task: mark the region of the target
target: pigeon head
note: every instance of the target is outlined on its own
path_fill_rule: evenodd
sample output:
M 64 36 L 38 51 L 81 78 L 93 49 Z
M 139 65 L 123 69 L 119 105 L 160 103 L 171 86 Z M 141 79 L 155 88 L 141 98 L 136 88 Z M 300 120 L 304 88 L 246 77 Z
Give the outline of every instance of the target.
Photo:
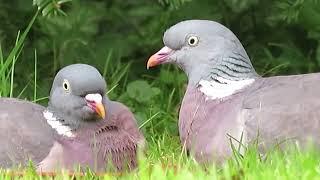
M 169 28 L 164 34 L 163 39 L 164 47 L 159 51 L 150 57 L 147 63 L 147 68 L 155 66 L 159 64 L 168 63 L 173 63 L 178 65 L 188 75 L 189 83 L 196 84 L 202 79 L 208 79 L 223 78 L 229 80 L 237 81 L 256 77 L 258 76 L 255 71 L 246 52 L 237 37 L 226 27 L 216 22 L 207 20 L 187 20 L 176 24 Z
M 82 123 L 78 121 L 86 121 L 86 122 L 95 120 L 104 119 L 106 111 L 105 106 L 107 98 L 105 95 L 106 84 L 104 79 L 97 69 L 91 66 L 84 64 L 74 64 L 65 67 L 60 70 L 56 75 L 50 92 L 49 104 L 48 109 L 54 113 L 57 117 L 61 118 L 71 125 L 73 124 L 76 125 Z

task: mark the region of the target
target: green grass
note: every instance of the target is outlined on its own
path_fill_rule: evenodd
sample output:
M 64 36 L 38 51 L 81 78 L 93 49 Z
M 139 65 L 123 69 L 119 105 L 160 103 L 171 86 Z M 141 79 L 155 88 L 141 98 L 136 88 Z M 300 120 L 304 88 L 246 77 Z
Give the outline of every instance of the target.
M 161 138 L 155 141 L 149 141 L 150 147 L 146 156 L 140 157 L 139 166 L 136 170 L 130 172 L 119 174 L 113 173 L 95 174 L 88 170 L 85 174 L 75 173 L 71 175 L 65 172 L 60 172 L 55 175 L 55 179 L 71 179 L 74 177 L 84 179 L 182 179 L 267 179 L 265 180 L 274 179 L 320 179 L 320 153 L 312 148 L 305 151 L 294 148 L 285 152 L 275 151 L 271 151 L 266 158 L 259 158 L 257 151 L 253 148 L 247 152 L 241 160 L 237 161 L 232 158 L 223 165 L 219 166 L 213 166 L 203 167 L 199 165 L 192 159 L 184 156 L 180 159 L 179 154 L 179 147 L 177 139 L 171 137 L 167 134 L 163 134 Z M 19 171 L 19 175 L 17 171 L 0 171 L 0 179 L 20 178 L 29 179 L 51 179 L 51 176 L 41 176 L 37 175 L 32 166 L 23 170 Z
M 256 179 L 320 179 L 320 153 L 312 148 L 303 151 L 298 148 L 293 148 L 285 152 L 277 150 L 270 150 L 266 156 L 261 157 L 254 146 L 250 147 L 243 156 L 237 153 L 237 147 L 234 147 L 235 151 L 234 156 L 224 164 L 220 166 L 213 165 L 204 167 L 196 163 L 193 159 L 186 156 L 183 152 L 180 144 L 177 127 L 178 112 L 178 108 L 184 94 L 186 79 L 185 75 L 175 67 L 171 66 L 162 66 L 160 73 L 156 76 L 151 76 L 147 74 L 141 76 L 139 80 L 133 81 L 129 81 L 130 71 L 131 64 L 122 64 L 120 59 L 114 59 L 111 49 L 107 54 L 105 64 L 101 65 L 101 70 L 108 84 L 108 95 L 111 99 L 120 101 L 129 106 L 136 116 L 140 128 L 146 137 L 148 144 L 148 148 L 146 154 L 139 156 L 139 167 L 135 170 L 131 172 L 120 174 L 107 173 L 103 175 L 96 175 L 89 171 L 82 176 L 75 174 L 76 179 L 148 179 Z M 22 34 L 18 33 L 16 43 L 8 57 L 5 59 L 0 46 L 0 96 L 11 96 L 23 98 L 27 98 L 36 102 L 47 98 L 47 94 L 41 94 L 36 90 L 42 87 L 38 84 L 42 77 L 37 76 L 38 68 L 42 66 L 38 61 L 36 50 L 34 54 L 34 70 L 33 87 L 29 87 L 30 81 L 23 85 L 21 90 L 14 88 L 14 72 L 15 66 L 19 66 L 19 56 L 22 50 L 23 42 L 35 19 L 36 15 L 30 23 L 28 27 Z M 0 170 L 0 179 L 51 179 L 52 177 L 46 177 L 40 176 L 35 173 L 34 168 L 31 166 L 20 171 L 12 170 Z M 56 174 L 56 179 L 72 179 L 73 177 L 64 172 Z M 28 91 L 34 95 L 30 97 L 24 97 L 24 93 Z

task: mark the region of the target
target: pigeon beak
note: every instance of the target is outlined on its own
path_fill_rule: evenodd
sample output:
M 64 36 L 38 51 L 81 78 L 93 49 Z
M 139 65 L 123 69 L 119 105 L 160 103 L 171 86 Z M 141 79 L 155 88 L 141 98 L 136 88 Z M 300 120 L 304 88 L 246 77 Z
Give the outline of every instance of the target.
M 89 106 L 93 110 L 103 119 L 104 119 L 106 114 L 105 112 L 105 108 L 102 102 L 102 96 L 99 94 L 87 94 L 85 97 L 85 98 L 87 102 L 87 106 Z
M 95 110 L 99 116 L 103 119 L 105 118 L 105 109 L 103 104 L 101 103 L 97 103 L 96 106 Z
M 168 56 L 170 55 L 173 50 L 169 48 L 166 46 L 163 47 L 163 48 L 156 53 L 150 57 L 147 63 L 147 69 L 149 69 L 149 68 L 160 64 L 167 60 Z

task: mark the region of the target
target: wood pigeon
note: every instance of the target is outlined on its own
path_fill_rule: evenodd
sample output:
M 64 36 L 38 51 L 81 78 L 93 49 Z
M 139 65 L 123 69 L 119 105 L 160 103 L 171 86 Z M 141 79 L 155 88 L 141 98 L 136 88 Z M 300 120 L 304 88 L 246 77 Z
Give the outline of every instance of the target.
M 179 131 L 181 142 L 186 149 L 201 163 L 212 162 L 222 162 L 231 155 L 232 151 L 230 139 L 237 148 L 241 139 L 241 146 L 256 141 L 261 152 L 278 145 L 282 147 L 293 142 L 304 146 L 308 141 L 320 145 L 320 73 L 285 76 L 279 76 L 263 78 L 256 73 L 244 48 L 238 39 L 229 29 L 217 22 L 206 20 L 187 20 L 178 23 L 166 30 L 163 37 L 164 47 L 159 51 L 150 57 L 147 63 L 147 68 L 165 63 L 172 63 L 177 65 L 188 75 L 188 86 L 181 105 L 179 116 Z
M 64 67 L 60 70 L 55 77 L 50 94 L 48 108 L 27 101 L 11 98 L 0 98 L 0 166 L 3 168 L 10 168 L 20 164 L 24 166 L 31 160 L 36 164 L 37 170 L 43 172 L 51 172 L 63 169 L 71 171 L 80 164 L 82 168 L 88 167 L 95 171 L 100 172 L 112 167 L 115 171 L 128 170 L 135 168 L 137 164 L 137 159 L 138 147 L 142 147 L 145 141 L 137 126 L 134 116 L 126 106 L 118 102 L 109 100 L 106 94 L 106 84 L 104 79 L 97 69 L 91 66 L 84 64 L 75 64 Z

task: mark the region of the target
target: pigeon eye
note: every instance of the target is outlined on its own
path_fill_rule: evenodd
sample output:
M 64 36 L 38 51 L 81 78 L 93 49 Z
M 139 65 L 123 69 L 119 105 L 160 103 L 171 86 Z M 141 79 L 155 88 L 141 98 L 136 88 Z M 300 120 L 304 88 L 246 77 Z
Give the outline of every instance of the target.
M 63 84 L 63 88 L 65 91 L 69 91 L 70 89 L 70 85 L 68 81 L 69 80 L 64 80 Z
M 188 38 L 188 44 L 191 46 L 196 46 L 197 45 L 199 40 L 198 41 L 198 37 L 194 36 L 192 36 Z

